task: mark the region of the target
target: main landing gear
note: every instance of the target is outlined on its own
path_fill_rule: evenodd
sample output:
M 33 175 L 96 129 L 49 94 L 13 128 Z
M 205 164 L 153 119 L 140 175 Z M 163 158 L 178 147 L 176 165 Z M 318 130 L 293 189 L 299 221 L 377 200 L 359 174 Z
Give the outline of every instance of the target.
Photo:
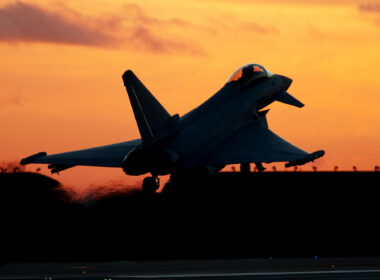
M 241 163 L 240 166 L 240 172 L 243 174 L 249 174 L 251 172 L 250 169 L 250 163 Z M 256 167 L 258 171 L 259 172 L 261 173 L 262 172 L 266 169 L 262 164 L 261 162 L 255 162 Z
M 156 176 L 151 176 L 153 177 L 148 177 L 144 178 L 142 186 L 142 192 L 145 194 L 154 194 L 159 187 L 159 182 L 160 182 L 158 177 Z

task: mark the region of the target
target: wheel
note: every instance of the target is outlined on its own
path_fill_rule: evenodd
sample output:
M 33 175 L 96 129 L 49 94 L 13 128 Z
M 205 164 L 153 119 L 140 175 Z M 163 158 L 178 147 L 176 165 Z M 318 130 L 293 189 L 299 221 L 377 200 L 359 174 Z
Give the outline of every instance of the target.
M 151 194 L 155 193 L 159 186 L 158 185 L 155 179 L 156 178 L 151 177 L 147 177 L 143 179 L 142 189 L 143 193 L 147 194 Z

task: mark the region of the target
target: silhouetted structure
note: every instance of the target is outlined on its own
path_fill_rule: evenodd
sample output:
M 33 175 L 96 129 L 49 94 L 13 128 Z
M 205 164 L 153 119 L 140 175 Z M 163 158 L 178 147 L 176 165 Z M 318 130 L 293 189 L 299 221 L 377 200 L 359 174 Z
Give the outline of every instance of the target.
M 257 168 L 258 172 L 264 172 L 266 169 L 261 162 L 255 162 L 255 164 Z
M 306 172 L 220 173 L 215 178 L 205 177 L 191 177 L 182 182 L 168 183 L 161 194 L 146 196 L 139 192 L 132 195 L 123 192 L 111 193 L 79 203 L 71 200 L 70 195 L 61 188 L 57 182 L 40 174 L 26 173 L 0 173 L 0 212 L 2 216 L 2 237 L 1 258 L 5 261 L 11 260 L 26 261 L 146 259 L 211 258 L 293 257 L 375 255 L 380 255 L 379 229 L 377 223 L 379 212 L 377 190 L 372 184 L 380 179 L 380 172 L 359 172 Z
M 244 174 L 246 174 L 250 173 L 250 163 L 241 163 L 240 166 L 240 172 Z

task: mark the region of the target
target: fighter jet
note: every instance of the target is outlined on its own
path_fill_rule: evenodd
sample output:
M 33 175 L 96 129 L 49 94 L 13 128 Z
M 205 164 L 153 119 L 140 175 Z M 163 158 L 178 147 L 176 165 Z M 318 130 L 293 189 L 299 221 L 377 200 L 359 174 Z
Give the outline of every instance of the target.
M 181 117 L 177 114 L 171 116 L 160 103 L 135 75 L 131 70 L 127 70 L 122 76 L 130 101 L 141 137 L 140 139 L 99 147 L 50 155 L 42 152 L 20 160 L 22 165 L 33 163 L 40 164 L 48 164 L 53 174 L 75 166 L 94 166 L 122 168 L 127 175 L 139 175 L 150 173 L 143 181 L 143 189 L 155 191 L 159 184 L 158 176 L 170 174 L 174 176 L 192 171 L 215 173 L 219 171 L 228 164 L 241 164 L 242 168 L 250 163 L 255 163 L 259 170 L 264 170 L 262 163 L 281 162 L 287 162 L 286 167 L 305 164 L 325 155 L 323 150 L 312 153 L 308 153 L 298 148 L 279 137 L 269 129 L 266 116 L 268 111 L 261 109 L 276 101 L 302 108 L 303 104 L 287 92 L 292 82 L 290 78 L 280 75 L 275 75 L 259 64 L 248 64 L 236 70 L 220 90 L 199 106 Z

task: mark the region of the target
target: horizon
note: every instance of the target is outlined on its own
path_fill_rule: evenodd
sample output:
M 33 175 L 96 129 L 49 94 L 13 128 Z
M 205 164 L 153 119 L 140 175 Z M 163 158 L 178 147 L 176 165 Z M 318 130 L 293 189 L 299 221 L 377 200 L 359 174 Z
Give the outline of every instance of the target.
M 297 0 L 275 1 L 203 1 L 193 0 L 174 4 L 170 1 L 147 1 L 143 3 L 99 0 L 90 4 L 84 1 L 37 0 L 33 1 L 3 1 L 0 5 L 0 56 L 2 63 L 0 78 L 0 116 L 3 121 L 0 149 L 0 162 L 14 162 L 37 152 L 45 151 L 50 154 L 131 140 L 140 137 L 130 104 L 120 77 L 125 70 L 131 69 L 170 113 L 183 115 L 209 98 L 223 86 L 234 71 L 246 63 L 259 63 L 275 74 L 282 74 L 294 80 L 288 91 L 306 105 L 300 109 L 275 102 L 267 107 L 271 109 L 268 115 L 269 128 L 288 141 L 309 152 L 324 148 L 326 155 L 322 158 L 299 168 L 299 171 L 332 170 L 338 165 L 338 171 L 351 170 L 355 165 L 358 171 L 372 171 L 379 165 L 380 147 L 380 53 L 380 3 L 372 1 L 311 0 L 306 3 Z M 63 183 L 78 187 L 117 181 L 127 184 L 141 181 L 144 176 L 132 177 L 114 168 L 75 167 L 52 177 Z M 50 173 L 45 165 L 34 165 L 26 169 L 40 169 L 43 174 Z M 278 171 L 284 170 L 283 163 L 265 165 L 269 172 L 275 165 Z

